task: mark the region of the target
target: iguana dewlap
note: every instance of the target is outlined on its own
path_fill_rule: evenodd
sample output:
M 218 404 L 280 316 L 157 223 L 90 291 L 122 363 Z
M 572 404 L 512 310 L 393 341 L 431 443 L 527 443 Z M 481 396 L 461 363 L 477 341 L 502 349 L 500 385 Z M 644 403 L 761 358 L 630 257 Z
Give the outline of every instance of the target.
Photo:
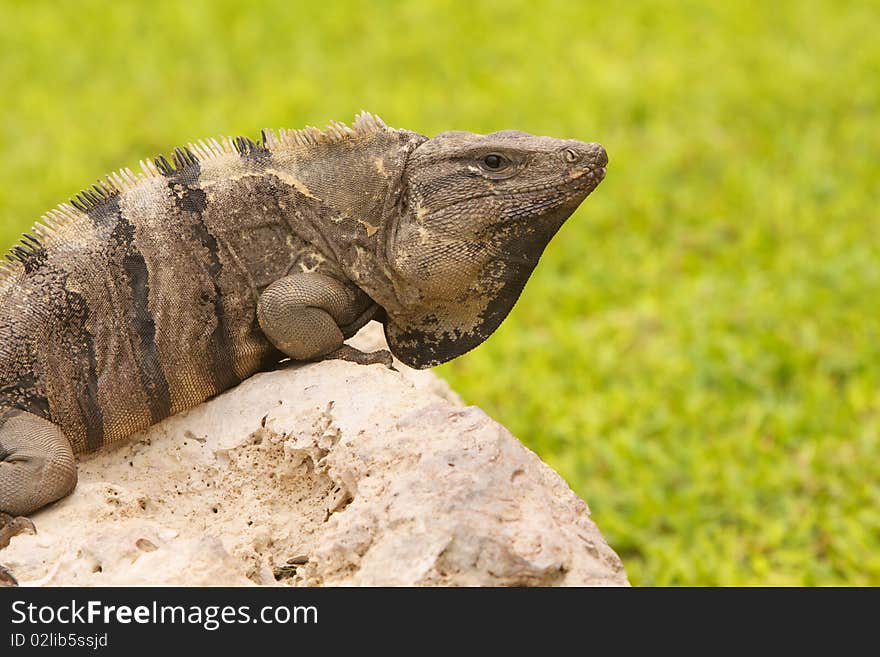
M 600 145 L 507 131 L 484 135 L 450 131 L 433 138 L 387 127 L 376 117 L 363 112 L 350 127 L 335 123 L 328 130 L 264 131 L 260 144 L 245 138 L 203 141 L 175 151 L 172 163 L 162 157 L 142 164 L 143 173 L 121 170 L 46 215 L 0 265 L 0 512 L 6 513 L 7 529 L 0 529 L 0 548 L 27 514 L 70 493 L 77 483 L 74 453 L 95 450 L 196 405 L 286 358 L 310 360 L 342 355 L 365 363 L 384 359 L 344 349 L 342 342 L 372 318 L 383 322 L 391 352 L 409 366 L 424 368 L 449 360 L 485 341 L 510 311 L 549 240 L 604 176 L 607 156 Z

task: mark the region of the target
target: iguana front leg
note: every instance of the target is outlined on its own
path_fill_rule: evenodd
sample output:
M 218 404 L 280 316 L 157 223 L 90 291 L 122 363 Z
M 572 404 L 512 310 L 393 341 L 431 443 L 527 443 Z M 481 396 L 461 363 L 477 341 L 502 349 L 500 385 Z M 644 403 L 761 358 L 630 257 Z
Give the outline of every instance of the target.
M 375 315 L 379 308 L 369 297 L 355 286 L 322 274 L 312 273 L 301 273 L 287 276 L 276 281 L 263 291 L 258 302 L 257 319 L 268 340 L 285 354 L 295 360 L 310 360 L 336 358 L 364 364 L 381 363 L 391 367 L 391 354 L 385 350 L 366 354 L 342 343 L 352 336 Z

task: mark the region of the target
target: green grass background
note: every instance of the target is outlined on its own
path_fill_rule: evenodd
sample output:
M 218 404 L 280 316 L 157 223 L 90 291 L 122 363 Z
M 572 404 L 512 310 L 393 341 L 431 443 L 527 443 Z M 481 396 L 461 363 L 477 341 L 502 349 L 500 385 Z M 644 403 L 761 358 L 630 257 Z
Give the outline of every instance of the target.
M 449 128 L 485 131 L 506 128 L 603 142 L 610 155 L 608 178 L 559 233 L 506 324 L 482 347 L 439 370 L 468 401 L 483 407 L 558 470 L 590 504 L 596 522 L 622 557 L 633 584 L 880 584 L 880 312 L 880 250 L 878 208 L 880 197 L 880 8 L 876 2 L 411 2 L 56 2 L 0 0 L 0 246 L 10 245 L 44 211 L 101 175 L 195 138 L 221 134 L 258 134 L 259 128 L 348 121 L 362 108 L 378 113 L 392 125 L 432 134 Z

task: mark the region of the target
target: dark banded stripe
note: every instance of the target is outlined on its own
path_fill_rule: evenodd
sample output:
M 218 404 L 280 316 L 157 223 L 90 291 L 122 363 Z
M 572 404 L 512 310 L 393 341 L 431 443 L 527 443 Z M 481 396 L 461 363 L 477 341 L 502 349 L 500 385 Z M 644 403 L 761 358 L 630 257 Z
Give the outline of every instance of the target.
M 90 333 L 87 327 L 90 311 L 87 299 L 81 294 L 67 288 L 68 280 L 64 280 L 65 306 L 69 315 L 66 351 L 74 360 L 77 377 L 74 395 L 82 419 L 86 451 L 93 451 L 101 447 L 105 440 L 105 427 L 104 416 L 99 397 L 99 378 L 94 336 Z M 118 193 L 110 190 L 94 187 L 94 191 L 86 189 L 70 201 L 71 205 L 89 216 L 96 227 L 100 229 L 106 227 L 114 212 L 118 212 Z
M 78 293 L 65 289 L 65 302 L 69 318 L 70 336 L 71 342 L 67 350 L 77 364 L 77 368 L 82 374 L 76 394 L 76 399 L 84 426 L 86 451 L 94 451 L 104 444 L 105 433 L 103 412 L 98 397 L 98 372 L 94 338 L 86 327 L 89 316 L 88 304 L 84 298 Z
M 113 258 L 121 258 L 122 271 L 127 283 L 126 307 L 130 321 L 129 328 L 132 347 L 141 385 L 147 399 L 152 422 L 156 423 L 171 415 L 171 402 L 169 386 L 161 362 L 156 342 L 156 329 L 154 320 L 149 308 L 150 289 L 148 268 L 144 258 L 135 244 L 135 228 L 121 210 L 117 194 L 106 200 L 100 207 L 95 207 L 89 214 L 97 227 L 112 225 L 108 248 Z
M 194 220 L 191 230 L 193 238 L 209 253 L 206 265 L 213 289 L 210 297 L 216 322 L 210 338 L 209 353 L 210 362 L 209 369 L 215 391 L 226 390 L 240 383 L 234 369 L 234 353 L 232 341 L 229 332 L 222 294 L 221 279 L 223 269 L 219 243 L 206 224 L 203 215 L 207 207 L 207 195 L 198 185 L 200 168 L 197 162 L 191 164 L 174 177 L 169 180 L 169 188 L 177 206 L 183 212 L 189 213 Z
M 156 329 L 154 320 L 149 310 L 149 275 L 143 255 L 135 251 L 126 255 L 123 260 L 123 267 L 127 277 L 132 297 L 132 318 L 133 344 L 135 348 L 141 383 L 149 401 L 149 406 L 152 422 L 156 423 L 170 416 L 171 412 L 171 402 L 169 386 L 163 370 L 156 342 Z
M 219 253 L 219 246 L 216 239 L 210 232 L 199 214 L 198 221 L 192 228 L 193 235 L 208 252 L 209 256 L 208 264 L 208 270 L 213 286 L 213 302 L 216 325 L 210 339 L 210 354 L 211 362 L 210 371 L 216 390 L 220 391 L 229 389 L 240 382 L 234 370 L 232 343 L 227 330 L 226 318 L 220 285 L 220 279 L 223 268 Z

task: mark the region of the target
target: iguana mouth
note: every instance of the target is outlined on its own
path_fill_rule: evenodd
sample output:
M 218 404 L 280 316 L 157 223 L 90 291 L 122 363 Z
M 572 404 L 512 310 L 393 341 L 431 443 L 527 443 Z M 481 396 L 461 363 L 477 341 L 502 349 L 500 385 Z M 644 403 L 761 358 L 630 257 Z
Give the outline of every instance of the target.
M 597 183 L 602 181 L 606 174 L 606 166 L 599 166 L 594 168 L 593 167 L 580 170 L 574 170 L 569 175 L 571 180 L 578 180 L 585 177 L 597 179 Z

